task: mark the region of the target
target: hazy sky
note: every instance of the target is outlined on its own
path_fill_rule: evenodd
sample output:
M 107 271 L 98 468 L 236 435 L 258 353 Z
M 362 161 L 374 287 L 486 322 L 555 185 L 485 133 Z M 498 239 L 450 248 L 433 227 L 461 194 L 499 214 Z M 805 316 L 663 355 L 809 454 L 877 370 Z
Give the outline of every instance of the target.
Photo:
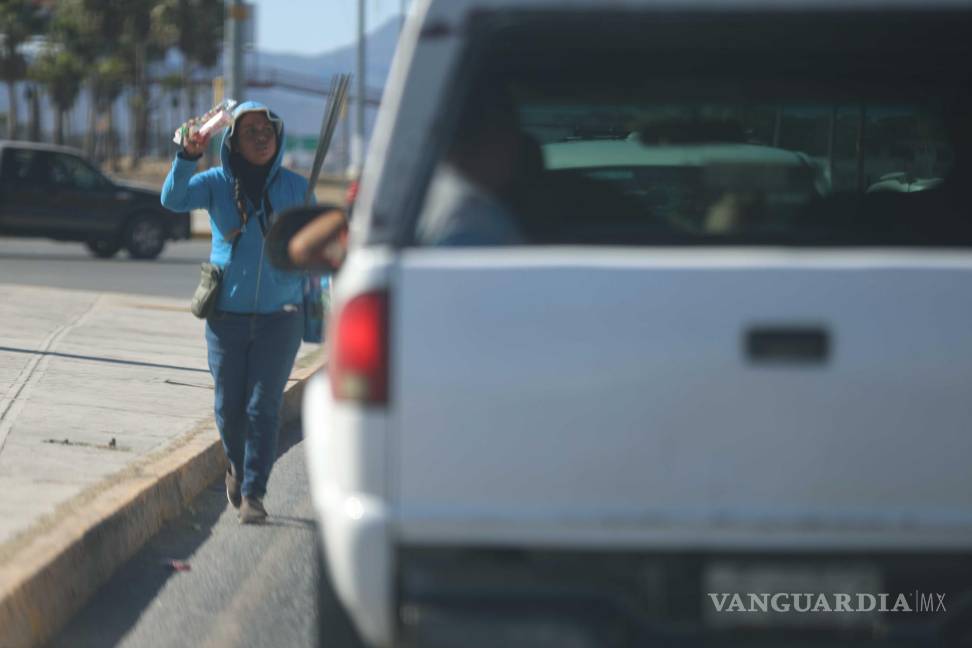
M 358 0 L 249 0 L 257 6 L 256 38 L 259 49 L 265 51 L 307 54 L 318 54 L 353 42 L 356 37 Z M 365 4 L 367 28 L 369 32 L 391 17 L 399 14 L 402 0 L 363 0 Z

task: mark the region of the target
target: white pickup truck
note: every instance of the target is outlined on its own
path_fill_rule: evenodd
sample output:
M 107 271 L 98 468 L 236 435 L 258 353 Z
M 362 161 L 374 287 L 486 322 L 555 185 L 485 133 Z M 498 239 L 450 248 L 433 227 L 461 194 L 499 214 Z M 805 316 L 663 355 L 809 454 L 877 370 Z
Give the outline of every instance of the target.
M 524 0 L 417 0 L 405 26 L 367 159 L 346 262 L 335 281 L 330 368 L 306 389 L 304 424 L 313 498 L 322 528 L 321 645 L 425 646 L 872 645 L 968 645 L 972 615 L 972 211 L 970 207 L 972 8 L 967 2 Z M 923 192 L 866 192 L 881 176 L 893 171 L 946 180 Z M 839 597 L 834 611 L 780 610 L 760 595 Z M 890 601 L 887 606 L 843 608 L 844 595 Z M 888 610 L 906 594 L 914 613 Z

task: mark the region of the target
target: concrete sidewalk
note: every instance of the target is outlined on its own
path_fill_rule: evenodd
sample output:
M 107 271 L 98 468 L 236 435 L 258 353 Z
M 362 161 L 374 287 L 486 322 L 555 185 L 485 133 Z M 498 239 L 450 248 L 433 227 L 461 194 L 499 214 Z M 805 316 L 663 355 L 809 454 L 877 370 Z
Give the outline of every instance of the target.
M 36 645 L 56 630 L 138 545 L 222 471 L 222 455 L 212 417 L 212 381 L 207 369 L 203 322 L 189 315 L 187 301 L 70 291 L 0 284 L 0 629 L 0 647 Z M 319 347 L 309 344 L 301 352 L 298 367 L 319 363 Z M 176 479 L 172 501 L 157 505 L 165 494 L 158 490 L 166 479 Z M 137 517 L 136 532 L 110 533 L 111 528 L 127 527 L 132 516 Z M 291 386 L 307 377 L 310 370 L 295 370 Z M 299 406 L 290 397 L 285 415 L 294 416 Z M 97 565 L 84 565 L 89 556 Z M 52 570 L 58 559 L 65 565 Z

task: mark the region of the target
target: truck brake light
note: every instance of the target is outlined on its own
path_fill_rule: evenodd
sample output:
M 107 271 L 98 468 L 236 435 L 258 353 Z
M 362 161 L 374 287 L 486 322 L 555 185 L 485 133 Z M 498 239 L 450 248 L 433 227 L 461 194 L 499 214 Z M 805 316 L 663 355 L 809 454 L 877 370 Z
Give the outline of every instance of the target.
M 334 333 L 332 351 L 329 367 L 333 397 L 337 400 L 348 400 L 371 404 L 386 404 L 388 400 L 388 344 L 387 340 L 388 304 L 387 294 L 383 292 L 361 294 L 349 300 L 340 311 Z

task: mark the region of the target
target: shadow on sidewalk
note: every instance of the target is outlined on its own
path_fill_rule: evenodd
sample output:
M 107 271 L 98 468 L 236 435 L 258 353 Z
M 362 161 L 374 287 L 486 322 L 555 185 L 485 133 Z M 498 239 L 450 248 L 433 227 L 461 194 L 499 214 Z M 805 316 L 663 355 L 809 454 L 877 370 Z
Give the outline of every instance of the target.
M 17 348 L 0 346 L 0 353 L 4 352 L 37 355 L 51 356 L 64 358 L 125 365 L 194 372 L 210 373 L 208 369 L 204 369 L 146 362 L 125 360 L 48 351 L 41 351 L 29 349 Z
M 214 526 L 228 507 L 221 481 L 206 489 L 192 501 L 190 510 L 168 524 L 128 561 L 113 574 L 106 585 L 101 588 L 45 648 L 93 648 L 119 645 L 160 592 L 172 578 L 178 578 L 184 574 L 174 570 L 167 564 L 171 560 L 188 561 L 191 569 L 191 557 L 212 535 Z M 100 612 L 92 614 L 92 609 Z
M 270 514 L 264 526 L 286 527 L 305 530 L 311 532 L 316 532 L 317 524 L 315 520 L 308 518 Z
M 221 517 L 229 512 L 222 478 L 218 479 L 190 503 L 190 509 L 175 520 L 168 523 L 132 558 L 118 569 L 108 581 L 44 648 L 100 648 L 124 644 L 127 637 L 170 581 L 185 576 L 188 580 L 175 586 L 188 586 L 194 573 L 206 574 L 205 566 L 193 571 L 192 560 L 197 551 L 212 538 Z M 278 443 L 278 459 L 302 440 L 301 426 L 297 421 L 281 430 Z M 312 519 L 285 515 L 271 515 L 268 527 L 285 527 L 313 531 L 316 527 Z M 190 568 L 188 572 L 179 572 L 169 566 L 170 560 L 187 561 Z M 159 636 L 156 646 L 174 645 L 168 637 Z M 211 614 L 211 610 L 197 610 L 201 614 Z M 173 628 L 173 635 L 178 636 L 180 630 Z

